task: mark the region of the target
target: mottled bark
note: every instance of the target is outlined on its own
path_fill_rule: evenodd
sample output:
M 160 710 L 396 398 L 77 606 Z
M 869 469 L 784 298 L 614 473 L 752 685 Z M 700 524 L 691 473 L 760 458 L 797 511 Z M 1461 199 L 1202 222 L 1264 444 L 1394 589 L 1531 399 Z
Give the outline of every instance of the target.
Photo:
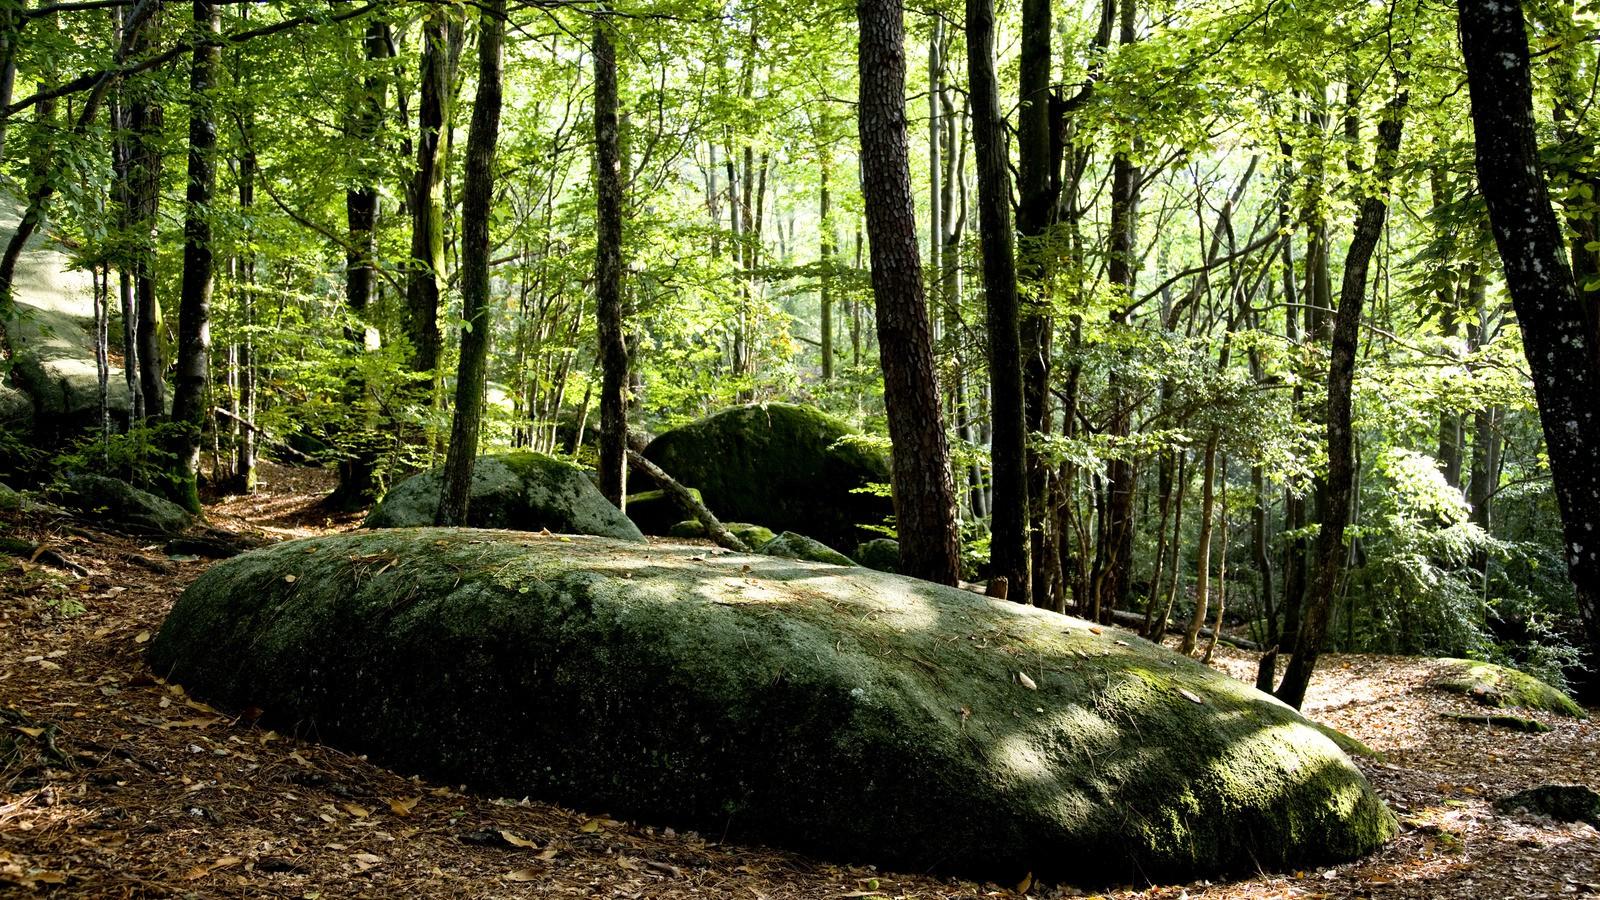
M 1566 543 L 1566 560 L 1591 653 L 1600 653 L 1600 538 L 1595 529 L 1600 517 L 1600 423 L 1594 416 L 1594 399 L 1600 391 L 1600 339 L 1594 319 L 1583 309 L 1541 168 L 1533 116 L 1528 41 L 1520 0 L 1458 0 L 1459 25 L 1472 109 L 1478 178 L 1520 329 L 1538 406 Z

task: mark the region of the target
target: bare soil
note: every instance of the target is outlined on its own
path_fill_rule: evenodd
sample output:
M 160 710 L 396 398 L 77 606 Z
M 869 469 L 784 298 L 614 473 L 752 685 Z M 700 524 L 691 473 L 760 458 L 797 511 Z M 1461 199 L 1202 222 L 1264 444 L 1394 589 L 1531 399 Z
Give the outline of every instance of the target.
M 115 535 L 94 524 L 33 513 L 0 520 L 5 533 L 37 542 L 86 573 L 0 555 L 0 895 L 72 897 L 496 898 L 509 897 L 717 898 L 843 898 L 1068 897 L 1097 895 L 1065 884 L 987 884 L 834 864 L 767 848 L 722 844 L 717 839 L 518 798 L 490 798 L 391 772 L 316 742 L 315 735 L 284 735 L 260 728 L 244 712 L 214 710 L 148 671 L 141 652 L 176 597 L 210 562 L 168 559 L 159 545 Z M 1477 712 L 1469 701 L 1425 686 L 1436 664 L 1427 659 L 1330 655 L 1317 673 L 1306 713 L 1369 744 L 1384 760 L 1356 760 L 1402 820 L 1402 833 L 1383 851 L 1355 863 L 1216 883 L 1123 886 L 1098 897 L 1274 898 L 1285 897 L 1479 898 L 1600 896 L 1600 833 L 1591 827 L 1495 812 L 1493 799 L 1539 783 L 1581 783 L 1600 790 L 1600 724 L 1534 713 L 1551 731 L 1529 734 L 1448 719 L 1442 714 Z M 328 472 L 268 466 L 258 495 L 215 502 L 208 511 L 212 525 L 281 540 L 353 527 L 357 517 L 332 515 L 317 504 L 330 488 Z M 1220 650 L 1214 665 L 1248 682 L 1254 674 L 1252 654 Z

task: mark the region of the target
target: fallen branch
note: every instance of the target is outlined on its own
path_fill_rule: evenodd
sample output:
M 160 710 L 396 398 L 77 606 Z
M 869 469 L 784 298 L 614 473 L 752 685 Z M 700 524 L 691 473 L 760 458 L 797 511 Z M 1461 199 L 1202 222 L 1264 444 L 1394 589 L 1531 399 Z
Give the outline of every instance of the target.
M 294 448 L 253 422 L 249 421 L 235 413 L 221 407 L 213 407 L 212 411 L 214 415 L 227 419 L 255 433 L 268 444 L 273 451 L 282 455 L 297 463 L 314 466 L 321 465 L 320 461 Z
M 710 537 L 718 546 L 738 552 L 752 552 L 750 547 L 737 536 L 731 533 L 704 504 L 697 500 L 689 490 L 636 450 L 630 448 L 626 451 L 629 462 L 643 470 L 653 478 L 672 499 L 686 512 L 693 516 L 705 526 Z

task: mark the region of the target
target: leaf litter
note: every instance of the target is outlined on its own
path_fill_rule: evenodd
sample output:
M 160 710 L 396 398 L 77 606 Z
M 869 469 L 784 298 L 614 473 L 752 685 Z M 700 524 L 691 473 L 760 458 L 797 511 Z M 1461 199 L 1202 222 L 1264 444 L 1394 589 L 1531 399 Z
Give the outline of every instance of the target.
M 1387 848 L 1358 862 L 1237 879 L 1092 891 L 1035 882 L 1028 872 L 991 884 L 830 863 L 768 848 L 728 845 L 698 833 L 605 818 L 539 802 L 498 800 L 386 770 L 302 736 L 261 729 L 262 710 L 218 711 L 195 701 L 145 666 L 141 654 L 175 597 L 208 564 L 200 560 L 129 564 L 149 552 L 134 541 L 28 513 L 13 513 L 0 526 L 77 561 L 75 570 L 0 557 L 0 893 L 58 897 L 410 897 L 825 898 L 1087 897 L 1239 900 L 1290 897 L 1451 898 L 1600 897 L 1600 835 L 1590 826 L 1495 812 L 1493 799 L 1552 779 L 1600 789 L 1600 725 L 1533 712 L 1549 733 L 1518 733 L 1467 725 L 1442 715 L 1477 713 L 1469 701 L 1427 689 L 1435 665 L 1427 659 L 1325 656 L 1307 705 L 1307 714 L 1374 747 L 1383 759 L 1355 759 L 1402 820 L 1401 834 Z M 331 486 L 329 472 L 264 465 L 265 490 L 209 506 L 212 524 L 279 540 L 353 528 L 355 516 L 329 517 L 318 502 Z M 1255 656 L 1219 646 L 1214 666 L 1253 682 Z M 1018 672 L 1018 685 L 1036 691 L 1032 677 Z

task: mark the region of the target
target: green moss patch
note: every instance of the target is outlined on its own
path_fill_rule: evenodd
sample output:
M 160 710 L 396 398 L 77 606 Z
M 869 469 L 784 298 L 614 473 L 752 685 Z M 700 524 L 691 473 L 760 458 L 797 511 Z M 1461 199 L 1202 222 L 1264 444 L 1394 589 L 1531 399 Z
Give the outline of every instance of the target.
M 150 665 L 204 699 L 233 708 L 259 706 L 278 727 L 299 729 L 399 768 L 505 795 L 529 796 L 851 860 L 1019 880 L 1027 872 L 1081 883 L 1139 881 L 1348 859 L 1379 847 L 1395 830 L 1393 817 L 1337 746 L 1294 710 L 1219 673 L 1122 631 L 921 581 L 867 570 L 685 546 L 467 529 L 395 529 L 286 542 L 214 565 L 186 591 L 150 647 Z
M 1441 690 L 1464 695 L 1484 705 L 1500 708 L 1517 707 L 1545 711 L 1578 718 L 1586 718 L 1586 711 L 1563 692 L 1529 675 L 1507 667 L 1480 661 L 1460 659 L 1444 659 L 1435 675 L 1430 680 L 1430 685 Z

